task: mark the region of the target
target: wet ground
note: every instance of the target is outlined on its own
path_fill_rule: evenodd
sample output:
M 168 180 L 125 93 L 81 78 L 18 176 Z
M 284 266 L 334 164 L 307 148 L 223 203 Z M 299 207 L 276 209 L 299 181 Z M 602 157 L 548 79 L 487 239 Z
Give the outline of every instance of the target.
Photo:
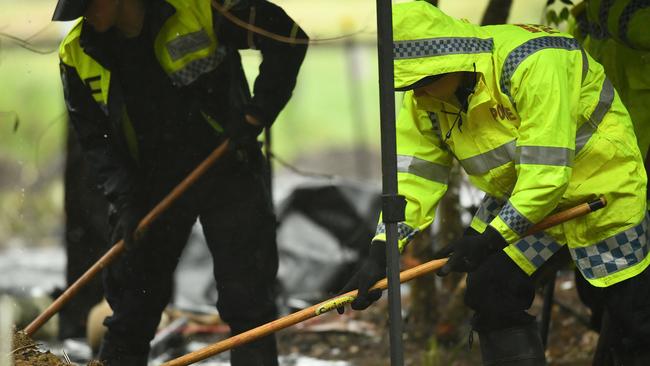
M 281 366 L 374 366 L 390 364 L 390 350 L 387 333 L 386 302 L 383 298 L 377 305 L 364 312 L 347 312 L 343 317 L 335 313 L 329 313 L 278 333 L 278 343 L 281 356 L 280 361 Z M 63 285 L 64 256 L 62 249 L 55 247 L 28 249 L 9 249 L 0 251 L 0 294 L 9 294 L 18 301 L 15 311 L 16 316 L 31 320 L 47 305 L 47 292 L 53 287 Z M 587 329 L 583 321 L 588 318 L 588 311 L 580 304 L 575 292 L 572 272 L 561 273 L 556 283 L 556 298 L 560 305 L 554 307 L 549 346 L 547 353 L 550 365 L 589 365 L 597 339 L 597 334 Z M 449 365 L 480 365 L 479 346 L 476 341 L 470 350 L 467 346 L 467 336 L 469 332 L 466 324 L 461 324 L 461 336 L 451 342 L 441 344 L 430 334 L 428 338 L 412 339 L 407 320 L 404 344 L 405 365 L 424 365 L 428 366 Z M 39 352 L 29 343 L 17 346 L 14 354 L 17 366 L 30 365 L 42 366 L 67 365 L 66 356 L 75 364 L 84 365 L 88 362 L 91 352 L 84 342 L 71 340 L 64 343 L 52 341 L 56 326 L 56 319 L 52 319 L 44 328 Z M 158 365 L 166 360 L 201 348 L 226 337 L 228 329 L 221 324 L 188 332 L 180 337 L 180 346 L 171 344 L 157 359 L 152 359 L 150 366 Z M 228 365 L 228 352 L 195 364 L 207 366 L 217 366 Z M 542 304 L 539 295 L 531 312 L 538 314 Z M 35 357 L 30 361 L 25 361 L 22 357 Z M 408 287 L 404 287 L 404 293 L 408 293 Z M 409 309 L 404 309 L 406 316 Z

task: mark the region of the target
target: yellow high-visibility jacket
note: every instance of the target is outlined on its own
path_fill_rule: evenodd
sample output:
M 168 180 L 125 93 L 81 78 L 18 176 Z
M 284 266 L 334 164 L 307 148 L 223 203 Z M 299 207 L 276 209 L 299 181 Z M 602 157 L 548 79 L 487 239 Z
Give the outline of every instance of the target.
M 574 14 L 578 23 L 575 34 L 583 43 L 584 47 L 592 57 L 602 64 L 608 77 L 620 95 L 621 99 L 631 115 L 640 150 L 644 158 L 650 148 L 650 27 L 650 1 L 628 0 L 615 0 L 611 1 L 593 0 L 588 0 L 577 6 L 574 10 Z
M 605 287 L 635 276 L 649 264 L 645 199 L 646 176 L 630 118 L 615 91 L 605 77 L 602 66 L 585 53 L 571 36 L 543 26 L 521 25 L 476 26 L 451 18 L 426 1 L 396 4 L 393 10 L 395 88 L 406 87 L 432 75 L 454 72 L 476 72 L 478 83 L 469 98 L 467 111 L 459 110 L 459 102 L 448 102 L 407 92 L 397 121 L 398 191 L 407 198 L 406 221 L 398 225 L 401 246 L 432 223 L 438 201 L 445 192 L 447 175 L 453 158 L 457 159 L 475 186 L 488 193 L 471 226 L 481 233 L 490 224 L 510 243 L 505 251 L 526 273 L 531 274 L 562 246 L 567 244 L 577 267 L 593 286 Z M 554 212 L 594 199 L 602 195 L 609 201 L 606 208 L 557 226 L 541 234 L 522 238 L 527 229 Z M 375 239 L 386 240 L 381 224 Z

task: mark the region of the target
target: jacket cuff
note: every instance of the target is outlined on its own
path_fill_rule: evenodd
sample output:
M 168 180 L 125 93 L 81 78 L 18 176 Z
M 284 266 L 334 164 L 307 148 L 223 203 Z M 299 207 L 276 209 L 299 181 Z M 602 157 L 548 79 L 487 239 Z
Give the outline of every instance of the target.
M 493 219 L 489 225 L 495 229 L 505 240 L 507 244 L 511 244 L 517 241 L 521 237 L 517 233 L 512 230 L 499 216 L 498 216 Z

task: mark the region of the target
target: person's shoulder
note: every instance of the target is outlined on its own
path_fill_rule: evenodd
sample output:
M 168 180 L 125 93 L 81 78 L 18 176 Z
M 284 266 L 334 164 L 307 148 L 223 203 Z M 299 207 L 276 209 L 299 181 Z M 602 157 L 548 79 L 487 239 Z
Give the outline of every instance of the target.
M 508 24 L 482 27 L 485 30 L 493 37 L 497 56 L 504 59 L 508 57 L 513 57 L 514 54 L 531 54 L 538 50 L 546 48 L 560 48 L 572 50 L 579 49 L 579 44 L 577 40 L 569 34 L 561 32 L 553 28 L 544 25 L 526 24 Z
M 63 39 L 60 45 L 59 50 L 59 55 L 62 57 L 69 51 L 71 47 L 79 47 L 80 38 L 83 26 L 83 18 L 79 18 L 75 23 L 72 28 L 71 28 Z

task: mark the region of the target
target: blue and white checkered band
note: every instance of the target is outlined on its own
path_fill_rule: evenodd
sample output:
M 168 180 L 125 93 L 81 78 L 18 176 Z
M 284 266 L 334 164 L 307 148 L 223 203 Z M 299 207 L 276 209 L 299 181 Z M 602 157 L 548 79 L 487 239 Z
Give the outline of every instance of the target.
M 591 37 L 597 39 L 604 39 L 610 36 L 607 24 L 610 10 L 616 0 L 602 0 L 598 12 L 598 19 L 594 22 L 588 22 L 588 32 Z
M 512 204 L 508 201 L 499 213 L 498 215 L 504 222 L 509 227 L 520 236 L 524 235 L 529 228 L 533 225 L 528 219 L 516 210 Z
M 552 237 L 542 232 L 540 232 L 535 234 L 527 236 L 523 238 L 514 244 L 515 248 L 538 270 L 549 258 L 561 248 L 561 245 L 556 242 Z
M 479 208 L 474 216 L 480 220 L 485 223 L 490 223 L 499 213 L 504 205 L 506 201 L 494 197 L 486 194 L 480 204 Z
M 398 235 L 399 240 L 404 240 L 409 241 L 420 231 L 413 228 L 403 222 L 397 223 Z M 386 230 L 385 224 L 382 222 L 378 224 L 375 235 L 384 234 Z
M 500 81 L 501 91 L 505 94 L 512 100 L 510 88 L 511 86 L 511 79 L 517 68 L 527 57 L 538 51 L 551 48 L 556 49 L 577 50 L 581 48 L 578 41 L 572 38 L 564 37 L 547 36 L 529 40 L 511 51 L 508 55 L 503 65 Z
M 493 40 L 469 37 L 451 37 L 447 38 L 435 38 L 412 40 L 394 41 L 394 59 L 406 59 L 446 55 L 457 54 L 466 54 L 491 53 L 493 48 Z
M 598 14 L 598 21 L 601 26 L 601 27 L 605 29 L 605 32 L 608 32 L 607 29 L 608 20 L 610 11 L 616 0 L 602 0 L 600 4 L 600 6 Z
M 589 279 L 595 279 L 607 276 L 641 262 L 647 255 L 649 251 L 647 231 L 650 220 L 650 218 L 647 214 L 643 221 L 639 224 L 633 227 L 602 241 L 587 247 L 577 248 L 570 248 L 571 254 L 577 266 L 585 277 Z
M 622 13 L 619 19 L 619 36 L 627 45 L 631 47 L 631 45 L 627 36 L 629 26 L 629 22 L 636 12 L 640 10 L 645 8 L 650 7 L 650 0 L 633 0 L 627 4 Z
M 219 47 L 216 51 L 209 56 L 191 61 L 181 69 L 175 72 L 170 75 L 172 81 L 175 85 L 184 86 L 188 85 L 195 81 L 198 77 L 215 69 L 223 60 L 226 54 L 225 48 Z

